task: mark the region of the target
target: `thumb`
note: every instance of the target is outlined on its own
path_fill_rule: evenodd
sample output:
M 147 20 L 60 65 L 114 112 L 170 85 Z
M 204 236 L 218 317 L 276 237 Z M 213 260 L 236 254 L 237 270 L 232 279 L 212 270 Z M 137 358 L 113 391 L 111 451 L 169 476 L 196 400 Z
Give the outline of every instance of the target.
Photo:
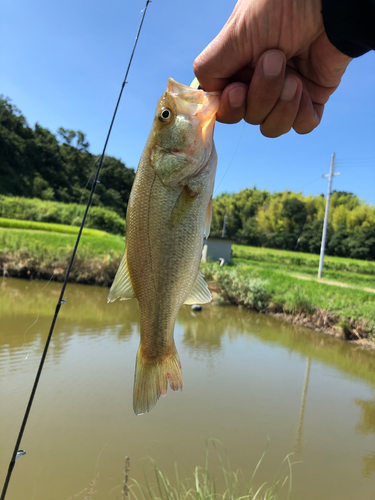
M 246 69 L 252 62 L 253 50 L 252 52 L 251 43 L 246 43 L 242 36 L 237 22 L 234 20 L 235 11 L 226 24 L 217 36 L 203 51 L 195 60 L 193 64 L 193 70 L 203 89 L 207 91 L 216 91 L 225 88 L 230 82 L 234 81 L 233 77 L 236 75 L 237 79 L 241 81 L 249 81 Z M 238 74 L 243 68 L 246 71 L 241 71 L 242 75 Z

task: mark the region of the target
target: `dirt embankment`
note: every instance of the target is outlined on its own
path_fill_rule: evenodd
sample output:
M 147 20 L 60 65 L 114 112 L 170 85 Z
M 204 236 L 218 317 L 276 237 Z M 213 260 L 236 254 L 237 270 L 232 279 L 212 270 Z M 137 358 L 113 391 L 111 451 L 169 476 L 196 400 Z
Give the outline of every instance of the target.
M 68 257 L 62 261 L 44 262 L 40 259 L 34 257 L 27 252 L 18 252 L 17 255 L 7 254 L 0 255 L 0 276 L 28 279 L 53 280 L 59 282 L 64 281 L 65 276 L 69 261 Z M 110 286 L 113 280 L 119 265 L 121 259 L 115 259 L 109 262 L 99 258 L 85 259 L 77 255 L 74 262 L 68 281 L 71 283 L 87 284 L 99 286 Z
M 369 338 L 366 329 L 366 323 L 363 321 L 345 319 L 345 322 L 337 316 L 324 309 L 316 308 L 313 313 L 300 312 L 295 314 L 291 314 L 283 310 L 281 306 L 276 306 L 272 304 L 263 309 L 260 313 L 270 315 L 284 321 L 314 330 L 361 346 L 367 348 L 375 350 L 375 342 Z M 208 285 L 213 297 L 213 301 L 242 306 L 239 302 L 229 300 L 221 286 L 217 281 L 210 281 Z

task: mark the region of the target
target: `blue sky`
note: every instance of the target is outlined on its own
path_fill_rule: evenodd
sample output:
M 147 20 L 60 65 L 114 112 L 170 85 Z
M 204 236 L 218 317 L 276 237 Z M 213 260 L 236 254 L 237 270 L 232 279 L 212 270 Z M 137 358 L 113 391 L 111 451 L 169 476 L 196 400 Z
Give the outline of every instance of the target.
M 32 126 L 37 122 L 55 132 L 59 126 L 85 132 L 91 145 L 90 151 L 96 155 L 101 152 L 146 0 L 68 0 L 64 2 L 13 0 L 2 0 L 0 7 L 0 93 L 10 97 L 21 110 Z M 333 189 L 352 191 L 371 204 L 375 204 L 375 52 L 352 61 L 339 88 L 328 103 L 321 125 L 311 134 L 300 136 L 293 132 L 275 140 L 262 137 L 258 127 L 242 123 L 235 125 L 216 124 L 215 138 L 219 159 L 216 181 L 216 194 L 224 191 L 233 192 L 253 186 L 273 192 L 288 189 L 309 194 L 327 193 L 327 180 L 321 176 L 329 171 L 331 153 L 335 150 L 338 161 L 337 170 L 342 174 L 334 179 Z M 188 85 L 193 80 L 192 64 L 195 58 L 220 30 L 235 5 L 235 1 L 199 0 L 153 0 L 149 7 L 143 29 L 108 148 L 106 153 L 120 158 L 130 167 L 136 168 L 150 129 L 157 100 L 164 91 L 169 76 Z

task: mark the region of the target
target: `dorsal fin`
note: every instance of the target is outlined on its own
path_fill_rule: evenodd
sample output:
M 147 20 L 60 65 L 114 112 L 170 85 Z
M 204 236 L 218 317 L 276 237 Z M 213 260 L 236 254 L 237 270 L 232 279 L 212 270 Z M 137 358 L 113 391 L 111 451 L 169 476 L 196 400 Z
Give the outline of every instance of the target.
M 211 302 L 212 298 L 211 294 L 209 290 L 206 282 L 205 282 L 203 274 L 199 270 L 198 276 L 194 285 L 188 297 L 183 304 L 191 305 L 196 304 L 203 304 Z
M 107 301 L 108 303 L 117 300 L 115 299 L 125 300 L 135 298 L 135 296 L 131 282 L 127 262 L 126 251 L 125 251 L 121 262 L 112 285 L 110 289 Z

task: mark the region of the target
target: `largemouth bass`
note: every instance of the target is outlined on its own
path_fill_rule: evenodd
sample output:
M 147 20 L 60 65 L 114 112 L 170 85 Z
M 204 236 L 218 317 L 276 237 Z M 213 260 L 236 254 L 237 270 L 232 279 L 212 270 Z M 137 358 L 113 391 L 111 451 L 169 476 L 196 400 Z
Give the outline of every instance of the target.
M 108 302 L 133 298 L 138 300 L 140 311 L 140 343 L 136 363 L 133 400 L 133 407 L 136 415 L 150 410 L 156 403 L 160 396 L 166 394 L 169 383 L 172 390 L 182 390 L 183 384 L 180 360 L 175 345 L 173 335 L 177 313 L 183 304 L 203 304 L 211 301 L 211 295 L 199 269 L 204 235 L 208 238 L 212 214 L 212 198 L 217 160 L 217 156 L 213 140 L 214 125 L 220 97 L 219 93 L 209 93 L 180 84 L 170 78 L 166 90 L 158 102 L 152 127 L 138 167 L 128 204 L 125 252 L 109 293 Z

